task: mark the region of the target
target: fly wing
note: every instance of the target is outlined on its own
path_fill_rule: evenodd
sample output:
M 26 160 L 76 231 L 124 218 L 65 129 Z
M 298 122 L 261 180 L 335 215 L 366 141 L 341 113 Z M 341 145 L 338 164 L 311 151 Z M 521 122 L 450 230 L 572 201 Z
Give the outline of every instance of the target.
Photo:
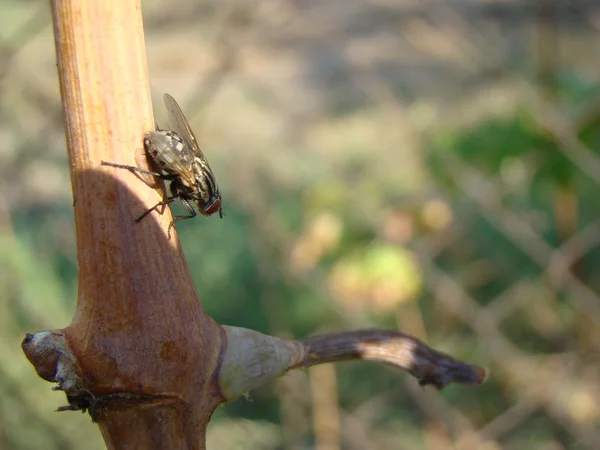
M 192 151 L 196 156 L 200 156 L 203 158 L 202 152 L 200 151 L 198 143 L 192 130 L 179 105 L 173 97 L 166 92 L 164 95 L 164 102 L 169 113 L 169 117 L 173 131 L 174 131 L 183 139 L 185 143 Z
M 193 132 L 180 107 L 174 98 L 166 92 L 163 97 L 164 98 L 164 102 L 169 113 L 169 118 L 171 122 L 172 129 L 181 137 L 186 145 L 200 161 L 204 173 L 209 175 L 214 181 L 214 176 L 206 158 L 200 148 Z
M 145 142 L 147 150 L 161 169 L 165 172 L 171 175 L 177 175 L 184 179 L 189 186 L 193 185 L 195 181 L 195 176 L 193 168 L 194 155 L 185 142 L 182 143 L 178 138 L 182 139 L 179 135 L 175 136 L 170 131 L 152 131 L 146 135 Z

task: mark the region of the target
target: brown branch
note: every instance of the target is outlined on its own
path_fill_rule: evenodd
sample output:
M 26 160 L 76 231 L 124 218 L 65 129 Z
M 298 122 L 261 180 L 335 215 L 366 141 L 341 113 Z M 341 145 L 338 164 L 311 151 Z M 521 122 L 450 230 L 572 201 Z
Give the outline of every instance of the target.
M 420 385 L 433 385 L 440 389 L 452 382 L 471 384 L 480 384 L 487 378 L 487 371 L 480 367 L 457 360 L 443 353 L 429 347 L 414 337 L 395 330 L 366 329 L 352 331 L 332 333 L 304 339 L 299 341 L 303 347 L 303 356 L 301 360 L 295 362 L 291 368 L 304 367 L 330 362 L 358 359 L 369 360 L 392 365 L 406 371 L 418 379 Z
M 205 429 L 214 408 L 222 401 L 214 375 L 219 365 L 223 342 L 221 328 L 204 314 L 175 234 L 168 240 L 167 231 L 171 218 L 168 208 L 162 214 L 154 213 L 136 225 L 134 219 L 163 195 L 131 173 L 99 166 L 102 160 L 135 165 L 135 154 L 143 155 L 143 134 L 154 127 L 146 67 L 140 1 L 108 2 L 101 0 L 53 0 L 52 7 L 60 83 L 64 110 L 74 203 L 79 275 L 77 308 L 71 324 L 65 329 L 28 335 L 22 344 L 26 355 L 43 378 L 58 383 L 58 388 L 65 391 L 69 404 L 59 410 L 88 410 L 98 423 L 108 448 L 180 449 L 205 447 Z M 146 163 L 143 156 L 137 163 L 143 167 Z
M 422 386 L 431 384 L 440 389 L 453 382 L 474 385 L 482 383 L 488 377 L 486 369 L 454 359 L 450 356 L 429 347 L 417 339 L 401 332 L 392 330 L 369 329 L 332 333 L 299 340 L 286 341 L 251 330 L 237 327 L 223 326 L 228 342 L 227 348 L 219 376 L 221 391 L 227 402 L 293 369 L 326 363 L 350 360 L 369 360 L 392 365 L 406 371 L 416 378 Z

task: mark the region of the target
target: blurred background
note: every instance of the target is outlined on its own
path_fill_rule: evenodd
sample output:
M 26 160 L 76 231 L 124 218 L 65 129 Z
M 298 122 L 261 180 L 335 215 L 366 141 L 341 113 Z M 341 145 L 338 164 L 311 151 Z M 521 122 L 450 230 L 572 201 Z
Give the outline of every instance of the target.
M 217 176 L 223 195 L 226 218 L 196 218 L 176 226 L 199 292 L 209 314 L 222 323 L 250 328 L 282 337 L 300 337 L 336 330 L 377 326 L 410 332 L 437 349 L 491 369 L 490 379 L 479 388 L 451 385 L 442 392 L 421 388 L 405 373 L 371 363 L 344 363 L 297 371 L 217 410 L 209 428 L 209 448 L 262 450 L 447 449 L 600 449 L 600 277 L 600 191 L 600 4 L 594 0 L 332 0 L 327 2 L 282 0 L 176 1 L 143 1 L 148 61 L 157 121 L 166 125 L 162 94 L 169 91 L 181 104 Z M 19 348 L 25 333 L 67 326 L 75 308 L 77 273 L 71 194 L 48 2 L 4 0 L 0 1 L 0 162 L 2 166 L 0 208 L 0 449 L 103 449 L 103 441 L 87 415 L 51 412 L 66 400 L 37 376 Z

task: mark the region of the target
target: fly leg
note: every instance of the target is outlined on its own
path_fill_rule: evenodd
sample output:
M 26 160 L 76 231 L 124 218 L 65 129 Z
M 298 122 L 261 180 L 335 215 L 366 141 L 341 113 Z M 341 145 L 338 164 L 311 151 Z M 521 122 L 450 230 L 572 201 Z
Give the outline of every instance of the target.
M 182 204 L 185 208 L 190 214 L 185 216 L 174 216 L 173 221 L 169 224 L 168 231 L 168 237 L 170 240 L 170 234 L 171 228 L 173 228 L 175 224 L 175 221 L 193 218 L 197 215 L 191 204 L 186 199 L 181 199 Z M 138 223 L 143 219 L 150 213 L 158 208 L 158 207 L 167 205 L 179 198 L 177 196 L 173 196 L 166 199 L 166 200 L 159 202 L 136 219 L 135 222 Z
M 159 207 L 167 205 L 171 203 L 177 199 L 178 197 L 174 196 L 166 199 L 158 203 L 146 211 L 139 217 L 134 222 L 138 223 L 153 211 L 157 209 Z M 177 215 L 169 225 L 168 230 L 168 238 L 170 241 L 170 231 L 171 229 L 174 225 L 174 221 L 179 219 L 179 218 Z M 183 217 L 186 218 L 188 217 Z
M 189 214 L 190 215 L 182 216 L 174 216 L 174 221 L 189 219 L 194 217 L 198 214 L 196 212 L 188 200 L 184 199 L 181 199 L 182 204 L 186 210 Z
M 101 165 L 114 167 L 117 168 L 126 169 L 132 172 L 135 172 L 155 176 L 164 180 L 171 180 L 175 177 L 172 175 L 167 175 L 138 168 L 138 167 L 107 162 L 101 160 Z
M 134 222 L 138 223 L 143 219 L 150 213 L 158 208 L 158 207 L 170 204 L 171 203 L 177 199 L 177 197 L 170 197 L 158 203 L 146 211 L 139 217 Z
M 173 220 L 169 226 L 168 231 L 168 237 L 170 240 L 170 232 L 171 228 L 175 226 L 175 221 L 189 219 L 194 217 L 198 214 L 196 212 L 188 200 L 185 199 L 181 199 L 182 204 L 186 210 L 189 214 L 190 215 L 182 216 L 174 216 Z
M 138 173 L 150 175 L 157 177 L 163 180 L 173 180 L 174 176 L 173 175 L 163 174 L 156 172 L 150 171 L 133 166 L 118 164 L 109 162 L 101 161 L 101 165 L 124 169 L 128 170 L 133 173 Z M 178 197 L 174 196 L 168 198 L 165 200 L 158 203 L 149 209 L 134 221 L 137 223 L 139 222 L 151 212 L 160 206 L 166 205 L 174 201 Z
M 101 160 L 101 165 L 124 169 L 126 169 L 132 172 L 146 174 L 154 176 L 164 180 L 171 180 L 171 196 L 151 207 L 135 220 L 137 224 L 153 211 L 162 206 L 168 205 L 179 198 L 189 215 L 181 216 L 174 216 L 173 221 L 169 224 L 168 233 L 168 237 L 170 240 L 170 233 L 171 229 L 174 225 L 175 221 L 194 218 L 197 214 L 193 207 L 187 199 L 181 198 L 179 190 L 181 189 L 177 181 L 177 175 L 163 174 L 142 169 L 134 166 L 124 165 L 102 161 Z

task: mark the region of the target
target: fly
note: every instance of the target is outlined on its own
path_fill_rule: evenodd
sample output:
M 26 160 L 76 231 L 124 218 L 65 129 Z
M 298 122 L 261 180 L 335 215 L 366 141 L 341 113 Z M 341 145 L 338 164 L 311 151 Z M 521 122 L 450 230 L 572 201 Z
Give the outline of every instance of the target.
M 106 162 L 102 161 L 102 165 L 125 169 L 139 173 L 149 174 L 170 182 L 170 195 L 165 199 L 143 213 L 135 222 L 139 222 L 150 213 L 161 206 L 167 205 L 179 199 L 189 215 L 173 217 L 173 222 L 180 220 L 192 218 L 197 215 L 192 202 L 194 202 L 198 211 L 205 216 L 213 215 L 218 211 L 221 219 L 223 215 L 221 195 L 216 183 L 215 176 L 198 144 L 194 134 L 180 107 L 172 96 L 164 94 L 164 99 L 173 131 L 157 129 L 146 134 L 144 138 L 144 148 L 160 169 L 160 173 L 144 170 L 137 167 Z M 169 231 L 174 224 L 170 223 Z

